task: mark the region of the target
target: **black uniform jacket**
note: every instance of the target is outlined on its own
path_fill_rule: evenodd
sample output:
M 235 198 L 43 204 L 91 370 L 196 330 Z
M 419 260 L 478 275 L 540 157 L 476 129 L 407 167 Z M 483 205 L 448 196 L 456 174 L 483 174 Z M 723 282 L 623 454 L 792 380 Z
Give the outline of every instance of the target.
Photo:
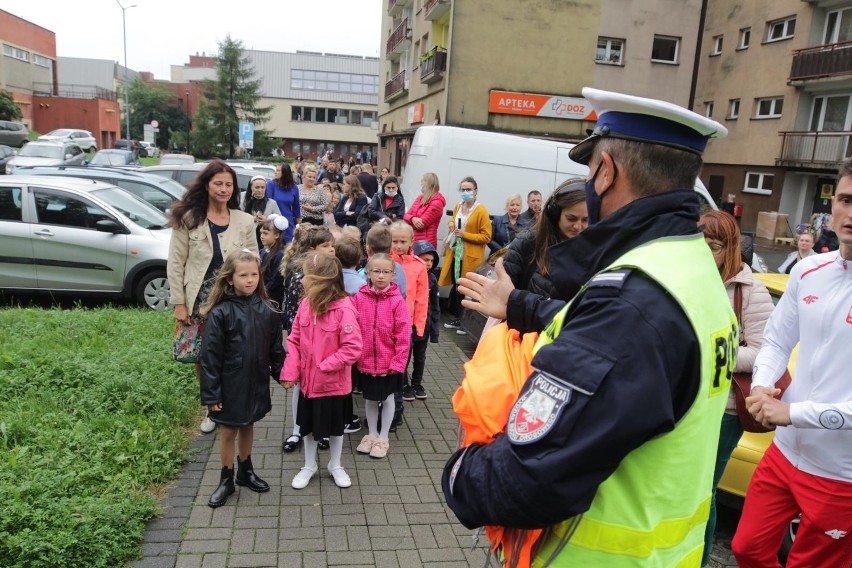
M 205 405 L 223 403 L 222 411 L 209 413 L 210 418 L 215 422 L 231 426 L 244 426 L 252 424 L 265 416 L 271 410 L 270 375 L 277 381 L 284 361 L 281 320 L 278 313 L 274 311 L 257 295 L 245 296 L 227 296 L 211 310 L 205 322 L 200 358 L 201 372 L 201 402 Z
M 543 416 L 556 419 L 525 439 L 512 441 L 505 433 L 489 445 L 474 445 L 455 453 L 445 468 L 442 485 L 448 504 L 465 526 L 498 525 L 517 528 L 543 528 L 588 510 L 599 485 L 608 478 L 627 454 L 650 439 L 672 430 L 677 420 L 685 414 L 697 394 L 700 381 L 700 353 L 697 339 L 681 307 L 656 283 L 638 271 L 626 270 L 623 282 L 592 285 L 571 308 L 562 331 L 553 343 L 540 349 L 532 361 L 534 372 L 523 388 L 516 409 L 530 391 L 548 384 L 563 395 L 563 404 Z M 649 196 L 636 200 L 575 237 L 549 249 L 553 281 L 564 298 L 572 297 L 593 275 L 636 246 L 660 237 L 695 234 L 698 217 L 698 201 L 691 189 Z M 516 290 L 509 299 L 508 324 L 521 331 L 541 331 L 565 303 Z M 688 269 L 689 259 L 672 259 L 672 270 Z

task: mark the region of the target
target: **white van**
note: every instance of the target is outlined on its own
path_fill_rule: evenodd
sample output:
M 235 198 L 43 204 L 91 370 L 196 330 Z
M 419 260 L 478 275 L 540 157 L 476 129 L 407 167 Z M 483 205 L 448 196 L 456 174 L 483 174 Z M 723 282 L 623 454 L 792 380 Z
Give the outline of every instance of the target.
M 431 172 L 437 174 L 443 195 L 447 200 L 447 215 L 451 215 L 453 207 L 458 200 L 458 185 L 465 176 L 473 176 L 478 186 L 478 198 L 492 217 L 504 214 L 506 197 L 513 194 L 521 194 L 525 209 L 527 194 L 534 189 L 540 191 L 545 202 L 557 185 L 567 179 L 576 177 L 583 178 L 588 175 L 588 167 L 570 160 L 568 153 L 575 144 L 449 126 L 423 126 L 417 130 L 409 152 L 405 173 L 401 187 L 407 208 L 413 203 L 420 191 L 420 182 L 424 173 Z M 701 181 L 696 179 L 695 191 L 715 210 L 716 206 Z M 439 243 L 445 238 L 448 230 L 446 221 L 439 224 L 438 239 Z

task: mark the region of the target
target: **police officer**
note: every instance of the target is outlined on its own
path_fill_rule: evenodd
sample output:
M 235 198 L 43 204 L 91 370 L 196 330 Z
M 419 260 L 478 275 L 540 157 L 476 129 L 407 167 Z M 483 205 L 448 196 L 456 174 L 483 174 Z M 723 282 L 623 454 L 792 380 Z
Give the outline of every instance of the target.
M 532 360 L 533 371 L 509 415 L 506 432 L 489 445 L 472 445 L 451 456 L 441 481 L 448 504 L 466 527 L 494 525 L 519 529 L 548 528 L 535 546 L 532 566 L 699 566 L 701 558 L 721 416 L 724 410 L 736 348 L 736 321 L 710 252 L 696 228 L 700 203 L 693 189 L 708 139 L 725 137 L 727 130 L 716 122 L 669 103 L 586 88 L 582 92 L 598 112 L 598 123 L 590 136 L 571 150 L 571 159 L 589 165 L 591 174 L 586 183 L 590 228 L 551 249 L 551 276 L 564 302 L 513 289 L 500 263 L 496 282 L 471 273 L 459 281 L 461 291 L 470 297 L 465 306 L 508 321 L 510 326 L 522 332 L 543 331 Z

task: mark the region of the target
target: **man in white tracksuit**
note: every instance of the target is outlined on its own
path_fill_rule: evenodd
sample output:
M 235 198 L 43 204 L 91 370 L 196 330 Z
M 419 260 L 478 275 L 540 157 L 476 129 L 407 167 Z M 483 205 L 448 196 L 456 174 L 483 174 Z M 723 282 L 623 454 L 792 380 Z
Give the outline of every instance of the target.
M 774 440 L 754 473 L 732 549 L 741 568 L 779 566 L 776 556 L 785 526 L 801 511 L 801 523 L 787 563 L 787 568 L 825 566 L 849 567 L 852 563 L 852 387 L 852 160 L 847 160 L 841 166 L 832 208 L 832 223 L 840 241 L 840 250 L 804 258 L 793 268 L 785 293 L 765 327 L 763 347 L 756 358 L 751 395 L 746 400 L 751 414 L 766 425 L 778 425 Z M 774 384 L 787 365 L 791 351 L 798 342 L 800 349 L 793 382 L 780 401 L 773 398 Z

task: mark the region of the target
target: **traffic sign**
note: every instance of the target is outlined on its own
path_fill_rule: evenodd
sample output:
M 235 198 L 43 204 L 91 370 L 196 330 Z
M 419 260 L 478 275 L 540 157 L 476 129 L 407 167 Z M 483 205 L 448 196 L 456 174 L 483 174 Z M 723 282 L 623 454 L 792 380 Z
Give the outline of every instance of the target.
M 155 119 L 153 120 L 151 120 L 150 125 L 155 129 L 159 127 L 159 122 Z

